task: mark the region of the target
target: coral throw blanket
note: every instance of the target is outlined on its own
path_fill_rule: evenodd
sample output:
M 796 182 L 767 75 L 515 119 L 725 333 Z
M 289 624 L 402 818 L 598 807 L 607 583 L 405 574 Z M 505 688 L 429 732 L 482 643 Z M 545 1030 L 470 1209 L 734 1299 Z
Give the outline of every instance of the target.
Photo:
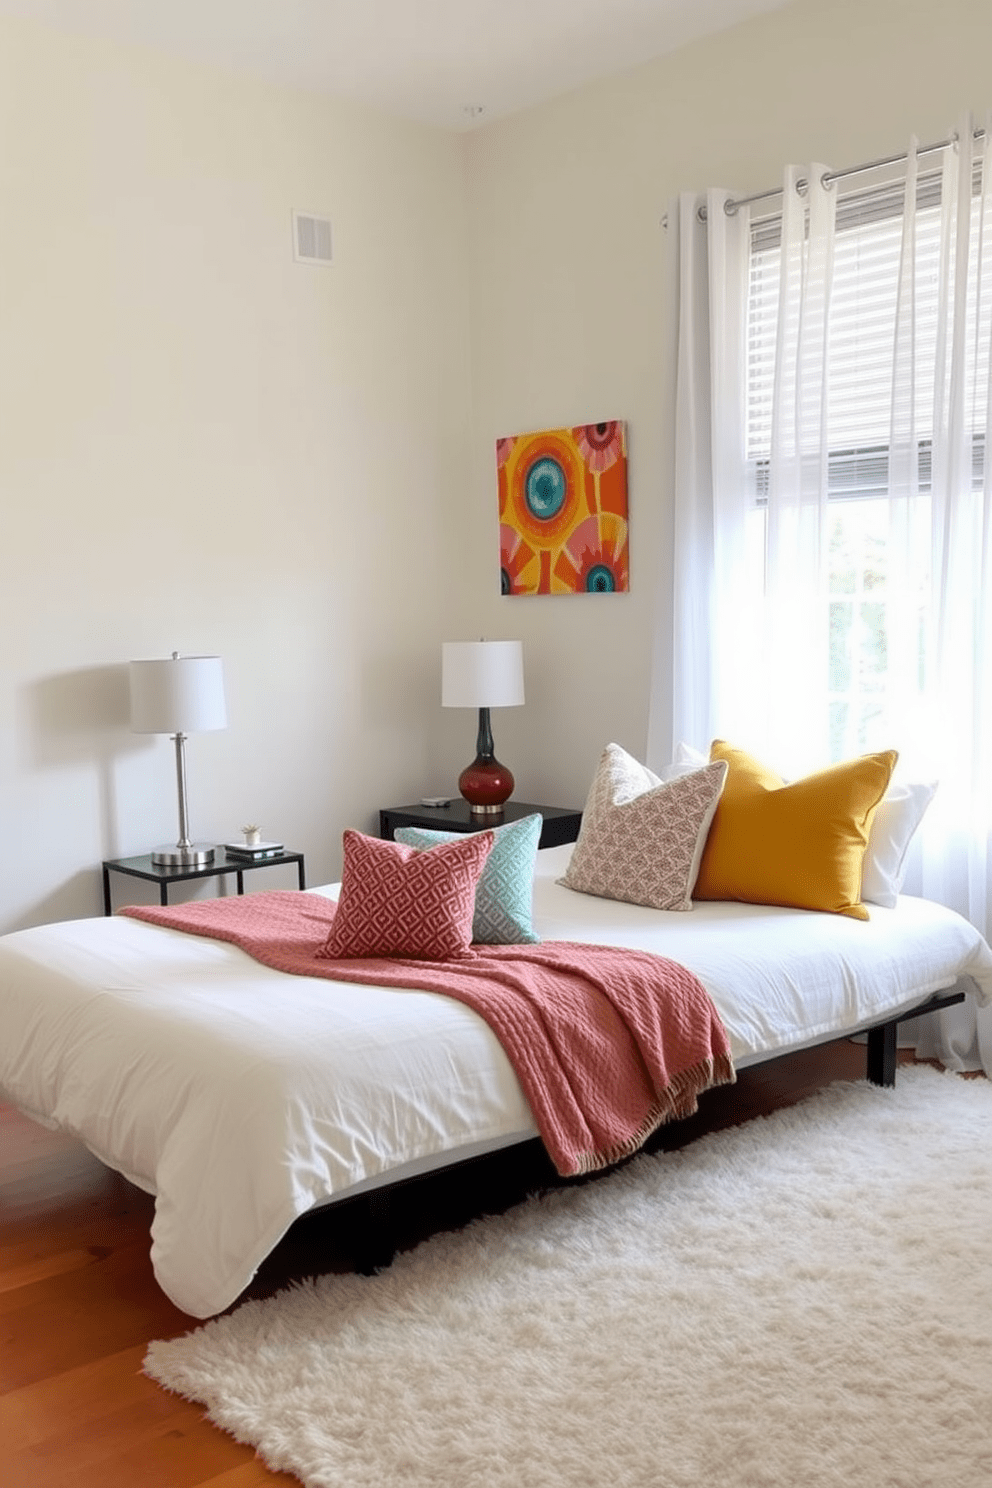
M 727 1034 L 703 985 L 680 964 L 645 952 L 559 941 L 530 945 L 474 946 L 467 957 L 440 962 L 397 958 L 325 959 L 320 956 L 336 910 L 335 902 L 317 895 L 277 891 L 163 907 L 128 907 L 119 913 L 177 930 L 231 942 L 259 962 L 285 973 L 443 994 L 469 1006 L 488 1023 L 512 1063 L 548 1151 L 560 1175 L 575 1175 L 604 1167 L 637 1150 L 660 1124 L 693 1113 L 701 1090 L 735 1080 Z

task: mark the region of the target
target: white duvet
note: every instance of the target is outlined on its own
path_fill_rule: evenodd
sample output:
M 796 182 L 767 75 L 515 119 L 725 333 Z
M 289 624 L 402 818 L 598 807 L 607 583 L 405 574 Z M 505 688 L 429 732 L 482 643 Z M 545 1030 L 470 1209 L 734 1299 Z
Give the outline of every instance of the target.
M 29 1114 L 77 1134 L 98 1157 L 156 1196 L 151 1256 L 159 1284 L 179 1307 L 198 1318 L 219 1312 L 237 1297 L 294 1219 L 326 1201 L 535 1135 L 536 1127 L 515 1075 L 488 1026 L 466 1006 L 442 996 L 287 976 L 261 966 L 232 946 L 115 916 L 39 927 L 0 938 L 0 1093 Z M 980 935 L 953 911 L 906 897 L 892 911 L 873 907 L 869 923 L 831 915 L 742 905 L 699 904 L 689 913 L 663 913 L 578 894 L 557 884 L 571 848 L 540 852 L 534 892 L 535 927 L 545 937 L 636 946 L 670 956 L 692 969 L 707 987 L 729 1032 L 738 1066 L 884 1019 L 964 977 L 980 1002 L 992 1001 L 992 953 Z

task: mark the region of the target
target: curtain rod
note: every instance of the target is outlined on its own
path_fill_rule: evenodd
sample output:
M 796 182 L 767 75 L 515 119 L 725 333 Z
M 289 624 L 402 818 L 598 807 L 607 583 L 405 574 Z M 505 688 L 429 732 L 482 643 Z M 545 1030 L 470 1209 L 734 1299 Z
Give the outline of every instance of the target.
M 821 177 L 821 184 L 826 188 L 839 180 L 852 175 L 906 162 L 909 158 L 908 151 L 903 153 L 877 159 L 832 172 L 825 172 Z M 742 197 L 729 199 L 724 203 L 725 214 L 732 217 L 742 206 L 783 194 L 780 186 Z M 956 132 L 947 139 L 918 147 L 916 154 L 920 156 L 941 151 L 957 144 L 959 136 Z M 808 187 L 808 180 L 800 179 L 796 184 L 797 190 L 803 194 Z M 977 140 L 985 137 L 985 130 L 980 128 L 973 131 L 973 138 Z M 705 204 L 698 208 L 699 219 L 705 222 L 707 214 Z

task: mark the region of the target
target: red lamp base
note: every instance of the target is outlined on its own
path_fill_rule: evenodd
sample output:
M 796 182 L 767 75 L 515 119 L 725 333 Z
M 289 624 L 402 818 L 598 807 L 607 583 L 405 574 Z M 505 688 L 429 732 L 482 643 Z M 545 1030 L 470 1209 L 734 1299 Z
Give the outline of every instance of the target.
M 510 770 L 491 756 L 484 758 L 478 755 L 473 763 L 466 767 L 459 776 L 458 785 L 460 793 L 469 804 L 472 816 L 501 816 L 505 801 L 511 796 L 514 786 L 514 778 Z

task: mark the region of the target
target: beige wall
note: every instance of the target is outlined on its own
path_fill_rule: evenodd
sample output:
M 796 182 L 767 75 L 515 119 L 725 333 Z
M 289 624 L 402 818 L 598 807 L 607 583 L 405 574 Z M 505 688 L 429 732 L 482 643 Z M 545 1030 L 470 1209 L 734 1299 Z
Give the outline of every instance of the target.
M 144 53 L 68 39 L 18 23 L 0 22 L 0 816 L 1 927 L 98 911 L 98 862 L 177 837 L 173 746 L 128 731 L 125 662 L 133 657 L 216 651 L 225 658 L 230 728 L 188 743 L 190 814 L 194 836 L 225 838 L 250 819 L 308 853 L 311 882 L 337 877 L 342 826 L 373 827 L 375 808 L 424 789 L 448 560 L 436 542 L 446 493 L 463 485 L 469 400 L 461 145 L 455 137 Z M 336 261 L 330 268 L 299 265 L 292 258 L 291 209 L 326 213 L 333 219 Z
M 525 639 L 528 705 L 494 715 L 497 750 L 516 772 L 519 798 L 580 805 L 598 752 L 609 738 L 644 749 L 653 615 L 667 604 L 671 333 L 662 214 L 672 192 L 719 183 L 746 191 L 773 184 L 785 161 L 813 157 L 840 166 L 947 133 L 963 109 L 991 105 L 992 6 L 985 0 L 803 0 L 724 35 L 547 106 L 460 138 L 133 50 L 65 39 L 31 26 L 0 21 L 0 718 L 0 928 L 99 910 L 99 860 L 173 838 L 176 824 L 171 745 L 128 732 L 124 665 L 130 657 L 213 650 L 225 656 L 231 727 L 189 742 L 190 812 L 196 835 L 225 837 L 250 818 L 307 852 L 312 882 L 337 876 L 341 827 L 373 828 L 377 807 L 451 788 L 474 742 L 474 719 L 438 708 L 439 640 L 476 635 Z M 506 600 L 498 595 L 493 443 L 497 434 L 613 416 L 630 423 L 631 594 Z M 332 216 L 337 262 L 325 270 L 293 264 L 289 228 L 293 206 Z
M 481 592 L 489 595 L 494 523 L 490 450 L 497 435 L 617 416 L 629 421 L 631 592 L 626 596 L 495 598 L 479 606 L 479 630 L 523 636 L 528 664 L 528 707 L 496 717 L 497 744 L 536 798 L 580 804 L 600 750 L 612 738 L 639 754 L 645 749 L 651 653 L 648 637 L 658 603 L 668 615 L 672 336 L 668 244 L 659 223 L 672 194 L 720 184 L 746 193 L 775 185 L 786 162 L 818 159 L 837 167 L 903 150 L 914 130 L 923 142 L 945 138 L 966 108 L 983 115 L 992 104 L 992 5 L 983 0 L 802 0 L 628 74 L 473 134 L 468 143 L 475 438 L 473 447 L 475 503 L 464 524 L 465 573 Z M 670 691 L 671 655 L 667 645 L 656 658 L 662 685 Z

